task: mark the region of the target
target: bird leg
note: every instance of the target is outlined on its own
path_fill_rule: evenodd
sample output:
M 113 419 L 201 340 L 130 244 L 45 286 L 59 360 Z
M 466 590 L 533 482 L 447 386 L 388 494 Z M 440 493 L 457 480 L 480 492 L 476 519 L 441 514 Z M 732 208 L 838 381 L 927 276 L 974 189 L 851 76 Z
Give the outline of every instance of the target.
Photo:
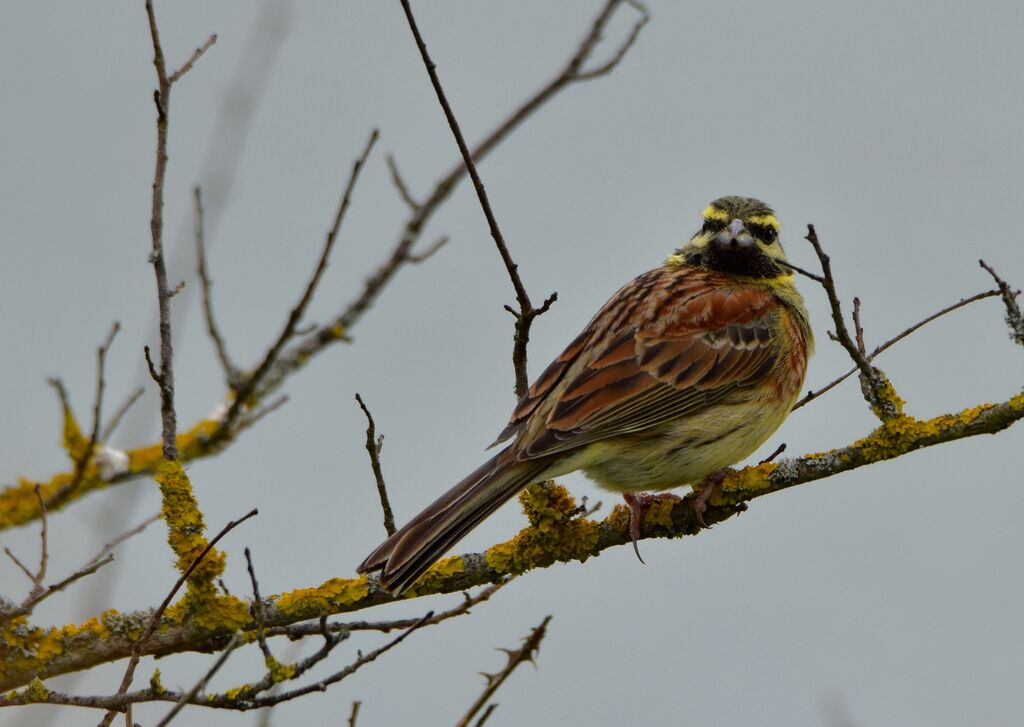
M 651 494 L 642 492 L 638 493 L 627 493 L 623 493 L 623 499 L 630 512 L 630 535 L 632 544 L 637 557 L 641 563 L 645 563 L 639 552 L 638 543 L 640 532 L 640 524 L 643 511 L 651 504 L 655 502 L 671 500 L 678 501 L 679 497 L 670 493 Z
M 699 485 L 694 485 L 693 489 L 696 495 L 694 502 L 694 511 L 698 522 L 701 528 L 708 528 L 703 519 L 703 515 L 707 509 L 707 503 L 710 498 L 718 489 L 728 474 L 734 470 L 728 467 L 720 470 L 705 477 Z

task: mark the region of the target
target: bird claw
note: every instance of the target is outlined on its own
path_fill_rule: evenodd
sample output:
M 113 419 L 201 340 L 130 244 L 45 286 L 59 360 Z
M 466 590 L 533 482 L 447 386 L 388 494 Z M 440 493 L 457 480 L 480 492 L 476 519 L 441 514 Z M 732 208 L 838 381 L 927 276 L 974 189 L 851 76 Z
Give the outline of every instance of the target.
M 679 497 L 670 493 L 653 494 L 640 492 L 642 493 L 623 493 L 623 499 L 630 512 L 630 535 L 635 554 L 640 562 L 646 564 L 639 552 L 638 542 L 640 533 L 640 524 L 643 511 L 651 504 L 659 501 L 672 500 L 679 501 Z
M 734 470 L 730 468 L 723 468 L 723 469 L 708 476 L 698 485 L 694 487 L 696 496 L 694 500 L 693 508 L 698 523 L 701 529 L 710 529 L 703 519 L 703 515 L 707 510 L 707 504 L 712 495 L 717 491 L 727 475 Z

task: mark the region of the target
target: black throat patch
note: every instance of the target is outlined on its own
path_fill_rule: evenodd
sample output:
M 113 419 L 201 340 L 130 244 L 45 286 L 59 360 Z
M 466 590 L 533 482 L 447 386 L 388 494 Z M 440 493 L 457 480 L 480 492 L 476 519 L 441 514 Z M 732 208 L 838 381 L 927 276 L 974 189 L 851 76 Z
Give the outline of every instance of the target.
M 711 242 L 699 252 L 691 252 L 686 255 L 687 264 L 703 267 L 729 275 L 756 278 L 773 278 L 781 276 L 786 272 L 758 247 L 746 248 L 735 248 L 727 247 Z

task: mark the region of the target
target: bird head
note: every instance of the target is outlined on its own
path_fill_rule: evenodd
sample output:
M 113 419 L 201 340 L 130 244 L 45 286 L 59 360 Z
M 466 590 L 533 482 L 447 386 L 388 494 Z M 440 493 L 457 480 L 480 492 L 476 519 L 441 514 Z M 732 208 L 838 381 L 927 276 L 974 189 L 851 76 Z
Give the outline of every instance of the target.
M 768 279 L 790 276 L 792 272 L 778 261 L 785 262 L 786 258 L 778 238 L 780 225 L 772 209 L 757 199 L 734 196 L 718 198 L 703 210 L 703 227 L 667 262 L 705 268 L 736 277 Z

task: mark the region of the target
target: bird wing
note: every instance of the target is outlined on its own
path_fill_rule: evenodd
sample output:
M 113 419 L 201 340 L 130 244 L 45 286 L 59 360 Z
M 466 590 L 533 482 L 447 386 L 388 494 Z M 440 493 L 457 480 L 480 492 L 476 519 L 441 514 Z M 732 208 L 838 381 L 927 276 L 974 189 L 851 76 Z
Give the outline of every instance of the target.
M 781 305 L 768 290 L 736 285 L 716 274 L 697 270 L 679 271 L 664 268 L 641 277 L 621 290 L 541 377 L 520 404 L 507 431 L 522 433 L 515 446 L 520 459 L 530 459 L 569 450 L 609 437 L 636 432 L 706 409 L 734 388 L 752 386 L 769 374 L 777 362 L 778 342 L 775 334 Z M 534 418 L 544 417 L 544 426 L 530 426 Z

